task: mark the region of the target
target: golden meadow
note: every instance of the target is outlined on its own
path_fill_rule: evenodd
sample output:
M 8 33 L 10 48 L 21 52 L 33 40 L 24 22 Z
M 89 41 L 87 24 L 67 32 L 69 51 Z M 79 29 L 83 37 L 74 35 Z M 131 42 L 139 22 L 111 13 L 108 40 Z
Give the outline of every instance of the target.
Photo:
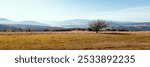
M 17 33 L 9 32 L 1 32 L 0 35 L 0 49 L 3 50 L 115 50 L 113 49 L 122 50 L 134 50 L 132 49 L 149 50 L 150 48 L 150 32 L 104 32 L 97 34 L 93 32 L 49 32 L 45 33 L 39 32 L 15 32 Z

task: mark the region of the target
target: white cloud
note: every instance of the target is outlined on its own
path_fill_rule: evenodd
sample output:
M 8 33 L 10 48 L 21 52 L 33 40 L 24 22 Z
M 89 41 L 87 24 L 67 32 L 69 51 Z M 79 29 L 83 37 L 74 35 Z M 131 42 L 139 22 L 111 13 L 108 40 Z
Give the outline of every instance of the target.
M 144 21 L 142 22 L 146 21 L 150 21 L 150 6 L 145 6 L 141 7 L 129 8 L 116 11 L 110 12 L 102 12 L 91 15 L 90 16 L 89 18 L 96 19 L 100 18 L 101 19 L 109 20 L 122 21 L 134 21 L 139 22 Z

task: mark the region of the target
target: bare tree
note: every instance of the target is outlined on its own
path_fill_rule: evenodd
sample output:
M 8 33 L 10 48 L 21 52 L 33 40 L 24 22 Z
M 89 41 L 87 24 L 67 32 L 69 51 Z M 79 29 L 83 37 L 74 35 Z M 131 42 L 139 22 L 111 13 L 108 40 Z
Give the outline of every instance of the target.
M 32 32 L 32 29 L 26 29 L 26 32 Z
M 95 20 L 89 23 L 89 27 L 92 31 L 96 31 L 96 33 L 97 33 L 104 28 L 107 27 L 106 21 L 102 20 Z

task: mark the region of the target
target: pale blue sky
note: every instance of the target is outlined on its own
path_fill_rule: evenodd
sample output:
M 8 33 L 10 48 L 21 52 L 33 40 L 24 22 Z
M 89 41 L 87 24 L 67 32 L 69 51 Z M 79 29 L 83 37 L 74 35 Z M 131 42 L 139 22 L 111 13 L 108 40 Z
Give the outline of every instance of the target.
M 150 0 L 0 0 L 0 18 L 6 18 L 17 21 L 31 20 L 38 21 L 54 21 L 72 19 L 102 19 L 106 20 L 125 21 L 150 21 Z

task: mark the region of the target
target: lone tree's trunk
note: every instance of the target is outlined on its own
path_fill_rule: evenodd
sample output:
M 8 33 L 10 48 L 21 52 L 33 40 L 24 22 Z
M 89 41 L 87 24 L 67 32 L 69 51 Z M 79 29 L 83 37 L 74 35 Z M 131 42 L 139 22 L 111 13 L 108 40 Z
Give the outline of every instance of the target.
M 95 32 L 98 33 L 98 31 Z
M 89 28 L 94 31 L 96 31 L 96 33 L 98 33 L 100 29 L 101 30 L 106 27 L 107 27 L 106 21 L 101 20 L 97 20 L 95 21 L 91 21 L 93 22 L 89 23 Z

